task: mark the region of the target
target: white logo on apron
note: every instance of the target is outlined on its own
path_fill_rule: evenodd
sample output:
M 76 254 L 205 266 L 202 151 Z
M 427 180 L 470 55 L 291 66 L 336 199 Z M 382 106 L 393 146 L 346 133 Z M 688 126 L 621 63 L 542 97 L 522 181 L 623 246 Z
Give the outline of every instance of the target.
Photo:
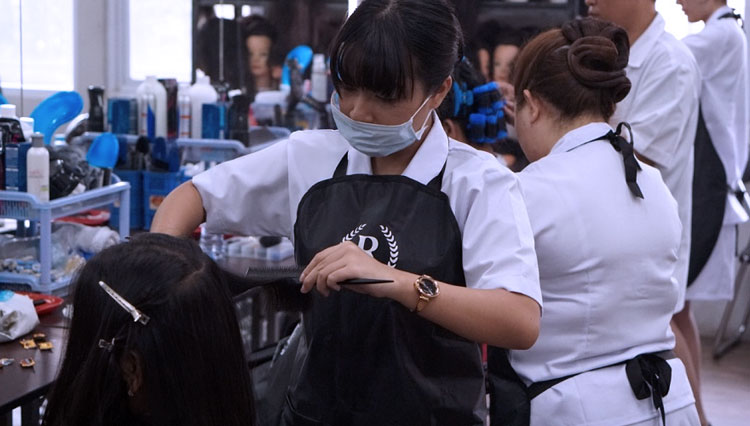
M 360 233 L 368 224 L 362 224 L 343 237 L 341 242 L 354 241 L 354 238 L 357 237 L 357 243 L 360 248 L 372 257 L 374 257 L 374 253 L 380 246 L 380 242 L 377 237 L 361 234 Z M 388 266 L 395 268 L 399 257 L 399 249 L 398 244 L 393 234 L 387 226 L 379 225 L 380 230 L 388 245 L 389 255 Z

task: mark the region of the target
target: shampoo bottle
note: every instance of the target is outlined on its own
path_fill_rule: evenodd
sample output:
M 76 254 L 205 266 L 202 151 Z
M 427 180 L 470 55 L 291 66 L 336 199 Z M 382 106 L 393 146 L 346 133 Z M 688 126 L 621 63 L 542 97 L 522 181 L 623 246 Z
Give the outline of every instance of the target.
M 191 133 L 192 137 L 197 138 L 201 137 L 203 128 L 202 119 L 203 104 L 214 103 L 218 101 L 218 94 L 214 88 L 210 85 L 210 77 L 206 76 L 199 76 L 195 84 L 190 89 L 188 94 L 190 98 L 192 107 L 191 114 Z
M 167 95 L 166 90 L 162 84 L 158 82 L 155 76 L 148 76 L 144 82 L 139 85 L 136 92 L 139 103 L 139 113 L 142 118 L 145 112 L 147 120 L 139 120 L 139 135 L 149 135 L 148 128 L 143 128 L 143 123 L 154 122 L 154 127 L 153 131 L 154 137 L 167 137 Z M 149 95 L 153 96 L 152 100 Z
M 34 195 L 42 202 L 48 202 L 50 198 L 49 177 L 49 153 L 44 144 L 44 136 L 40 133 L 34 133 L 32 136 L 32 145 L 27 154 L 27 192 Z

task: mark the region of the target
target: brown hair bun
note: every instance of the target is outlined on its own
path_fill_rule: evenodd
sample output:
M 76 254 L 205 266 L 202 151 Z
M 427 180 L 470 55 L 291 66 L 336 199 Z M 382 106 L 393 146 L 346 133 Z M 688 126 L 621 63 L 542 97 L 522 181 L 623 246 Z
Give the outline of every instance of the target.
M 561 30 L 563 35 L 570 43 L 567 56 L 568 66 L 573 77 L 584 86 L 597 89 L 611 89 L 613 100 L 615 104 L 625 98 L 631 89 L 631 84 L 625 73 L 629 55 L 629 44 L 627 34 L 623 29 L 595 19 L 580 19 L 566 23 Z
M 518 107 L 522 107 L 525 101 L 523 93 L 526 89 L 541 97 L 559 110 L 563 118 L 572 118 L 585 114 L 597 114 L 608 120 L 614 112 L 616 104 L 625 98 L 630 91 L 631 85 L 625 71 L 628 62 L 630 46 L 627 34 L 623 29 L 611 23 L 591 18 L 583 18 L 568 22 L 560 28 L 544 32 L 527 43 L 518 55 L 514 72 L 514 83 Z

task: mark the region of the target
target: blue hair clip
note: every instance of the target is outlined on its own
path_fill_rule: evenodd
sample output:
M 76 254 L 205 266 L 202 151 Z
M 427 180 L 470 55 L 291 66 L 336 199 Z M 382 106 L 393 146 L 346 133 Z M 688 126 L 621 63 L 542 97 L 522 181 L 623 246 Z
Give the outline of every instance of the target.
M 462 105 L 470 106 L 474 104 L 474 99 L 473 92 L 465 89 L 465 83 L 462 83 L 464 90 L 462 90 L 457 82 L 453 82 L 454 100 L 454 110 L 453 117 L 457 117 L 461 109 Z

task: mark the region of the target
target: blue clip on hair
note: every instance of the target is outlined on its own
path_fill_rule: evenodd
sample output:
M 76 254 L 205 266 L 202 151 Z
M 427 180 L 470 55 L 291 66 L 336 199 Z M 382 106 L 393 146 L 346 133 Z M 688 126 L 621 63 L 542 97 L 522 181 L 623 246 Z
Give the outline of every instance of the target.
M 460 110 L 463 105 L 468 106 L 472 106 L 474 102 L 473 92 L 469 90 L 466 90 L 466 86 L 463 82 L 464 90 L 462 90 L 457 82 L 453 82 L 454 100 L 454 110 L 453 117 L 458 117 Z

